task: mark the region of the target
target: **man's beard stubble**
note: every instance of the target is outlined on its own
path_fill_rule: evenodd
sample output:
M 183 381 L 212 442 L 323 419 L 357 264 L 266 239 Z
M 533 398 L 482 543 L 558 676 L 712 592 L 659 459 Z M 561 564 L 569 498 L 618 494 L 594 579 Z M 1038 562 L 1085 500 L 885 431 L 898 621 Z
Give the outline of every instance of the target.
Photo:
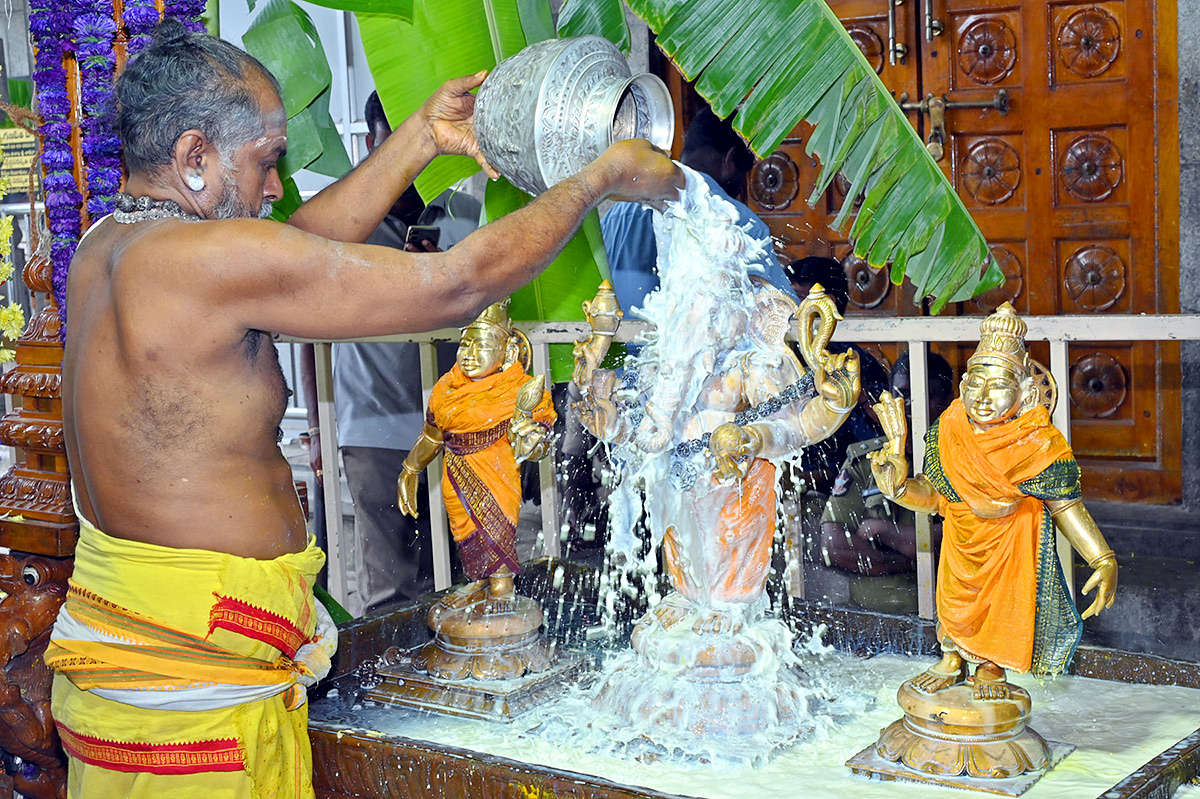
M 269 200 L 263 200 L 258 209 L 254 210 L 240 200 L 237 190 L 236 180 L 233 176 L 233 170 L 227 168 L 223 181 L 223 191 L 220 199 L 214 207 L 211 215 L 212 219 L 256 218 L 263 219 L 270 217 L 273 211 L 273 202 Z

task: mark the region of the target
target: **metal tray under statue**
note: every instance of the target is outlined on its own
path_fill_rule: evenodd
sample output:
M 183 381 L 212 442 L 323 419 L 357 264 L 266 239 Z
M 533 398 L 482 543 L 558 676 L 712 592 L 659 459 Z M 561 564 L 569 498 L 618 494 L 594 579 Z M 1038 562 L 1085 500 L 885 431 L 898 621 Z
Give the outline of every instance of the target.
M 507 721 L 552 698 L 582 671 L 585 660 L 576 654 L 560 651 L 556 660 L 547 670 L 505 680 L 447 680 L 416 670 L 412 659 L 420 654 L 421 646 L 402 652 L 385 653 L 386 663 L 375 669 L 379 684 L 367 690 L 365 699 L 384 705 L 396 705 L 478 719 Z
M 949 776 L 920 772 L 899 763 L 886 760 L 877 753 L 876 746 L 872 744 L 847 761 L 847 765 L 854 774 L 884 781 L 903 781 L 944 786 L 990 794 L 1015 797 L 1023 794 L 1041 778 L 1045 772 L 1027 773 L 1012 778 L 982 780 L 968 776 Z M 1077 748 L 1073 745 L 1047 740 L 1050 758 L 1046 771 L 1050 770 Z
M 364 697 L 369 701 L 485 720 L 510 720 L 548 700 L 564 688 L 582 670 L 584 659 L 561 648 L 558 641 L 541 632 L 546 616 L 539 601 L 515 592 L 513 576 L 510 572 L 452 590 L 433 603 L 426 618 L 434 637 L 420 646 L 402 649 L 398 646 L 388 648 L 376 666 L 372 684 Z

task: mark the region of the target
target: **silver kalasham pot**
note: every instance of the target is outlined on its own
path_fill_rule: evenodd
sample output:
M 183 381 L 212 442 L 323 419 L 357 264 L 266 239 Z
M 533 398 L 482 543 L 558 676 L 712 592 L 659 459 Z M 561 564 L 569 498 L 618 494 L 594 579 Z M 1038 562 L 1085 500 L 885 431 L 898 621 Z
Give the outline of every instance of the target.
M 643 137 L 664 150 L 670 148 L 674 131 L 674 113 L 669 91 L 658 77 L 648 73 L 634 75 L 618 48 L 603 37 L 589 36 L 537 42 L 497 65 L 479 88 L 474 113 L 475 135 L 487 160 L 516 186 L 535 196 L 586 166 L 615 141 Z

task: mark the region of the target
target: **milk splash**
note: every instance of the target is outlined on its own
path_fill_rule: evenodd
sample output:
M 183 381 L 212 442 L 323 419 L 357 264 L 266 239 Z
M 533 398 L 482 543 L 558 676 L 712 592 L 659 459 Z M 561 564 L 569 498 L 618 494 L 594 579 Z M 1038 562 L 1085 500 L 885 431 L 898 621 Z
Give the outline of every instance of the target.
M 763 245 L 738 224 L 737 208 L 711 192 L 703 177 L 684 167 L 688 184 L 679 199 L 653 215 L 661 286 L 631 313 L 651 324 L 639 353 L 627 359 L 623 383 L 615 394 L 620 421 L 609 443 L 614 473 L 609 510 L 610 552 L 619 567 L 606 575 L 608 611 L 616 612 L 620 593 L 644 592 L 651 609 L 634 627 L 631 650 L 610 656 L 596 688 L 567 700 L 589 702 L 595 715 L 588 729 L 642 757 L 681 755 L 710 762 L 753 763 L 833 722 L 838 703 L 801 670 L 787 626 L 766 614 L 765 586 L 774 534 L 777 465 L 809 442 L 800 416 L 813 397 L 812 384 L 783 339 L 797 306 L 790 298 L 751 277 L 752 262 L 763 255 Z M 717 480 L 710 436 L 724 422 L 746 423 L 747 415 L 771 435 L 773 460 L 754 459 L 743 479 Z M 663 548 L 673 591 L 661 598 L 657 589 L 657 556 Z M 649 535 L 649 546 L 638 537 L 643 524 Z

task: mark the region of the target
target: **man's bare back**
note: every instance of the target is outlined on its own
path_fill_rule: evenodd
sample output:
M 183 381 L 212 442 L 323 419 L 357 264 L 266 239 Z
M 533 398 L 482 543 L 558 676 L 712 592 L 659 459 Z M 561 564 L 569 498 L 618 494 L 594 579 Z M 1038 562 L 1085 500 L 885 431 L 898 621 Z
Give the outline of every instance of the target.
M 169 251 L 180 226 L 203 224 L 169 219 L 123 225 L 110 218 L 86 238 L 74 259 L 63 398 L 69 458 L 84 468 L 75 471 L 80 512 L 102 530 L 114 536 L 178 548 L 204 548 L 263 560 L 305 548 L 305 525 L 288 466 L 277 445 L 277 430 L 286 405 L 286 386 L 271 337 L 259 331 L 238 329 L 221 317 L 197 307 L 178 294 L 178 287 L 155 279 L 155 264 L 146 262 L 147 254 Z

